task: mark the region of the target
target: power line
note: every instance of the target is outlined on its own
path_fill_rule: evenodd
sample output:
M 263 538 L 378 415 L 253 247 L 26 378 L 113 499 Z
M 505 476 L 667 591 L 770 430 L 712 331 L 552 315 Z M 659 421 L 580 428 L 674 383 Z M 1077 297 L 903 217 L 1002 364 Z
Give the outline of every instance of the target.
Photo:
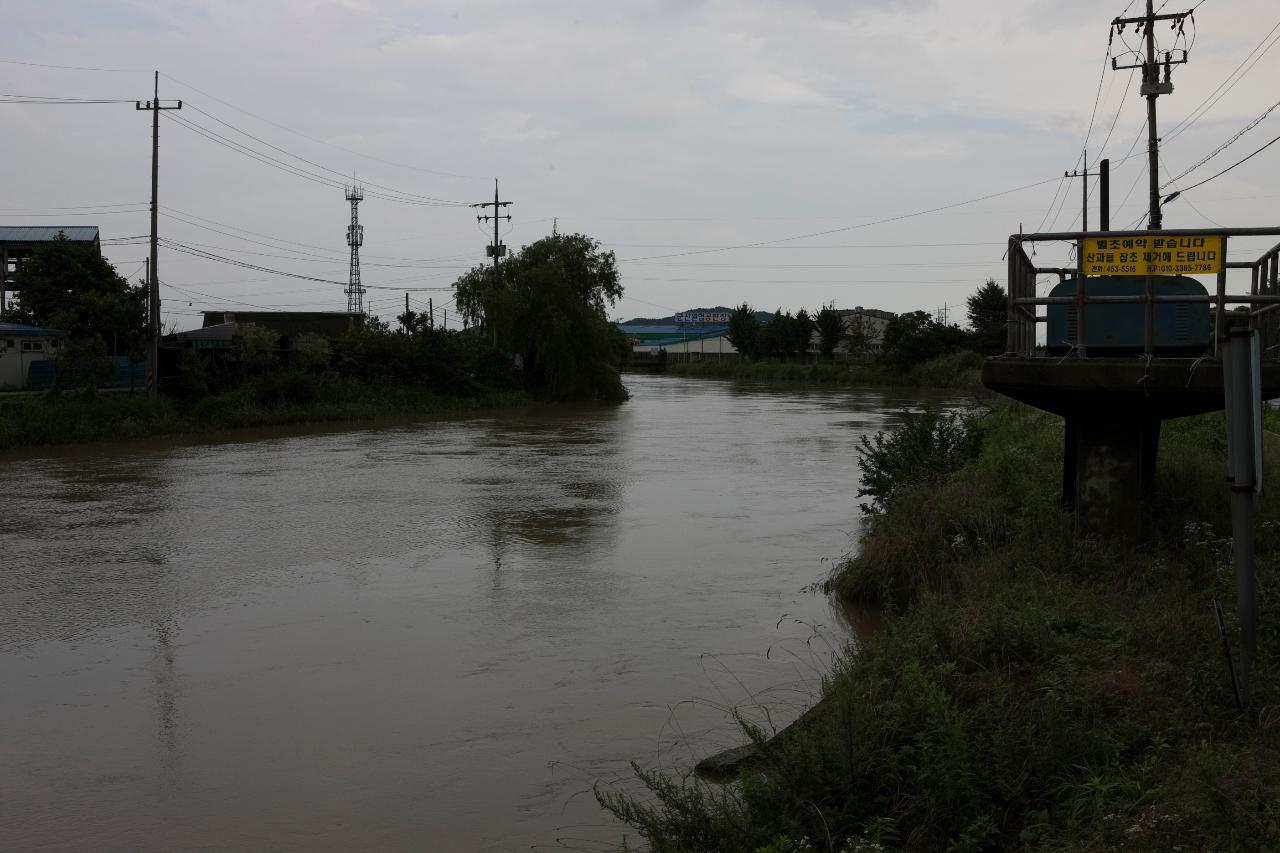
M 230 108 L 277 128 L 315 143 L 327 146 L 345 153 L 399 168 L 462 179 L 485 179 L 489 176 L 468 175 L 432 169 L 396 162 L 353 150 L 302 132 L 247 110 L 169 75 L 165 74 L 168 79 L 207 97 Z
M 46 63 L 9 59 L 0 59 L 0 64 L 6 64 L 62 70 L 114 73 L 152 73 L 152 69 L 99 67 L 91 67 Z
M 629 261 L 654 260 L 765 246 L 837 233 L 841 233 L 922 216 L 995 198 L 1038 187 L 1059 179 L 1054 177 L 1017 187 L 977 197 L 924 210 L 882 218 L 865 223 L 769 240 L 746 243 L 717 248 L 698 250 L 628 259 Z
M 181 117 L 169 116 L 170 119 L 196 134 L 206 139 L 271 167 L 330 188 L 345 188 L 345 182 L 327 176 L 309 171 L 238 142 L 201 125 Z M 403 194 L 394 195 L 381 192 L 368 192 L 369 197 L 397 203 L 421 206 L 446 207 L 458 207 L 457 203 L 432 200 L 427 197 L 408 196 Z
M 197 107 L 189 105 L 195 111 L 232 130 L 273 150 L 312 166 L 340 177 L 345 180 L 346 176 L 344 172 L 340 172 L 308 159 L 268 142 Z M 424 200 L 439 202 L 448 205 L 465 206 L 464 202 L 455 201 L 403 191 L 395 188 L 367 181 L 361 181 L 362 186 L 369 187 Z
M 1188 192 L 1222 176 L 1251 159 L 1280 140 L 1280 136 L 1277 136 L 1245 157 L 1230 166 L 1215 174 L 1188 187 L 1181 191 L 1183 193 Z
M 1204 165 L 1238 140 L 1246 133 L 1258 125 L 1273 111 L 1280 106 L 1279 100 L 1260 115 L 1256 117 L 1240 130 L 1208 154 L 1203 157 L 1193 165 L 1167 181 L 1162 188 L 1169 186 Z
M 1272 40 L 1250 64 L 1251 57 L 1280 29 L 1279 20 L 1224 80 L 1183 119 L 1167 132 L 1165 140 L 1170 141 L 1195 123 L 1239 82 L 1276 43 L 1280 36 Z M 1248 68 L 1241 72 L 1246 63 L 1250 63 Z

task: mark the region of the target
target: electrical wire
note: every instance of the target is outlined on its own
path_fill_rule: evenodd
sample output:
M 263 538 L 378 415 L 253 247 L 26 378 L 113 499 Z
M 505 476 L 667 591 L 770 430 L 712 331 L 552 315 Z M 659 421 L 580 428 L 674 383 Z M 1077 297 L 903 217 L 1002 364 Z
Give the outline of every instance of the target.
M 269 166 L 301 178 L 332 188 L 346 188 L 348 184 L 333 178 L 312 172 L 252 148 L 171 112 L 166 112 L 164 117 L 206 139 Z M 393 195 L 376 191 L 366 191 L 364 196 L 402 204 L 421 206 L 442 207 L 461 207 L 466 205 L 459 203 L 430 200 L 426 197 L 414 197 L 402 195 Z
M 356 156 L 395 167 L 420 172 L 462 179 L 487 180 L 492 176 L 483 176 L 463 174 L 427 168 L 396 162 L 353 150 L 302 132 L 260 115 L 256 114 L 163 72 L 159 72 L 163 77 L 239 112 L 279 129 L 316 143 Z
M 697 250 L 627 259 L 628 261 L 655 260 L 765 246 L 862 229 L 939 212 L 1007 195 L 1045 185 L 1059 179 L 1054 177 L 989 194 L 924 210 L 887 217 L 859 224 L 769 240 L 746 243 L 715 248 Z
M 43 63 L 11 59 L 0 59 L 0 64 L 20 65 L 24 66 L 63 70 L 115 73 L 153 73 L 151 69 L 96 67 L 91 67 Z
M 1184 118 L 1163 134 L 1166 142 L 1171 141 L 1194 124 L 1239 82 L 1280 39 L 1280 34 L 1272 39 L 1273 34 L 1280 30 L 1280 21 L 1277 22 L 1258 43 L 1211 93 L 1207 96 Z
M 1163 189 L 1195 171 L 1215 157 L 1268 117 L 1271 112 L 1280 107 L 1280 101 L 1278 101 L 1258 116 L 1253 119 L 1244 127 L 1208 154 L 1203 157 L 1193 165 L 1167 181 L 1160 189 Z
M 346 176 L 344 172 L 340 172 L 281 148 L 223 120 L 212 114 L 192 104 L 187 103 L 191 109 L 234 131 L 271 149 L 321 170 L 341 177 L 345 180 Z M 471 206 L 466 202 L 443 199 L 409 192 L 367 181 L 362 181 L 361 185 L 366 188 L 370 187 L 397 194 L 437 202 L 448 205 L 463 206 Z
M 1277 136 L 1245 157 L 1217 173 L 1196 183 L 1181 191 L 1185 193 L 1195 189 L 1231 171 L 1251 159 L 1277 142 L 1280 142 L 1280 136 Z

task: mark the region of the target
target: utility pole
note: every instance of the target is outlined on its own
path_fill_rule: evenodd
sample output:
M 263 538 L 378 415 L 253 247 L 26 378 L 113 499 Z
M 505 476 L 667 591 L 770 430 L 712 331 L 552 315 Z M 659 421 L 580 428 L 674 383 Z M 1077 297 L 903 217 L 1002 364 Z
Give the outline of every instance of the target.
M 1105 158 L 1099 162 L 1099 197 L 1100 231 L 1110 231 L 1110 190 L 1109 186 L 1110 168 L 1110 160 Z
M 1135 24 L 1135 30 L 1143 33 L 1145 40 L 1145 57 L 1139 62 L 1122 65 L 1113 57 L 1112 70 L 1142 68 L 1141 95 L 1147 98 L 1147 122 L 1149 150 L 1149 200 L 1148 229 L 1159 230 L 1163 227 L 1159 191 L 1157 113 L 1156 100 L 1161 94 L 1172 94 L 1171 70 L 1173 65 L 1184 64 L 1189 60 L 1186 49 L 1162 51 L 1158 60 L 1155 39 L 1155 23 L 1170 20 L 1172 28 L 1182 35 L 1186 20 L 1192 16 L 1193 10 L 1178 13 L 1156 14 L 1153 10 L 1153 0 L 1146 0 L 1146 14 L 1139 17 L 1113 19 L 1112 26 L 1117 34 L 1122 34 L 1127 26 Z M 1162 81 L 1160 71 L 1162 64 L 1164 71 Z
M 153 116 L 151 204 L 150 211 L 151 230 L 150 235 L 150 253 L 148 270 L 149 292 L 149 319 L 151 334 L 147 384 L 149 397 L 156 398 L 159 390 L 159 358 L 161 326 L 158 267 L 158 165 L 159 143 L 159 118 L 161 110 L 182 109 L 182 101 L 178 100 L 175 105 L 163 106 L 158 96 L 158 69 L 154 74 L 154 88 L 153 99 L 146 102 L 137 101 L 135 105 L 136 110 L 150 110 Z
M 429 297 L 428 300 L 428 310 L 429 324 L 432 329 L 434 329 L 434 317 L 433 298 Z
M 493 222 L 494 228 L 493 243 L 486 248 L 486 254 L 493 258 L 494 282 L 495 286 L 500 285 L 500 270 L 499 259 L 506 254 L 506 246 L 500 242 L 499 229 L 500 220 L 505 219 L 509 222 L 512 218 L 510 214 L 502 215 L 500 208 L 509 206 L 511 201 L 499 201 L 498 181 L 495 177 L 495 193 L 493 202 L 476 203 L 470 206 L 474 208 L 481 208 L 494 207 L 493 215 L 477 215 L 477 222 Z
M 1082 178 L 1082 231 L 1088 232 L 1088 178 L 1101 176 L 1101 172 L 1088 172 L 1087 148 L 1082 153 L 1082 161 L 1083 169 L 1064 173 L 1064 178 Z

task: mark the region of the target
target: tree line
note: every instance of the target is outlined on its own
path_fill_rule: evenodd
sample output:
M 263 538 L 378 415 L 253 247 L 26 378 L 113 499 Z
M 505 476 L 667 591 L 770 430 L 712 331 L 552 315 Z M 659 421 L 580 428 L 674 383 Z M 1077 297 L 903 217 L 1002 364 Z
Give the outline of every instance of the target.
M 760 322 L 752 305 L 743 303 L 731 313 L 727 334 L 729 340 L 744 358 L 754 360 L 809 361 L 815 342 L 818 357 L 826 361 L 833 360 L 836 349 L 843 345 L 853 359 L 874 360 L 893 370 L 904 370 L 939 357 L 966 350 L 983 355 L 996 355 L 1004 352 L 1006 343 L 1007 303 L 1004 287 L 989 279 L 966 299 L 968 328 L 942 321 L 925 311 L 914 311 L 895 315 L 887 321 L 880 337 L 878 350 L 874 349 L 875 340 L 865 322 L 845 323 L 845 318 L 831 303 L 812 314 L 803 307 L 794 314 L 778 309 L 768 321 Z
M 399 329 L 367 316 L 345 335 L 331 338 L 306 333 L 289 338 L 249 324 L 238 331 L 231 351 L 180 348 L 175 373 L 167 371 L 162 392 L 189 401 L 240 390 L 266 403 L 312 400 L 340 382 L 421 389 L 451 396 L 471 396 L 487 390 L 521 389 L 548 399 L 617 401 L 627 397 L 618 372 L 628 353 L 627 342 L 605 313 L 623 294 L 614 256 L 584 234 L 548 236 L 523 248 L 503 264 L 498 277 L 490 266 L 475 267 L 455 283 L 455 302 L 469 326 L 461 330 L 438 328 L 430 317 L 410 311 L 399 317 Z M 110 355 L 142 360 L 152 331 L 146 315 L 146 287 L 129 284 L 93 245 L 73 242 L 62 236 L 37 248 L 18 270 L 15 287 L 19 294 L 6 319 L 66 332 L 67 342 L 58 358 L 57 387 L 97 387 L 112 374 Z

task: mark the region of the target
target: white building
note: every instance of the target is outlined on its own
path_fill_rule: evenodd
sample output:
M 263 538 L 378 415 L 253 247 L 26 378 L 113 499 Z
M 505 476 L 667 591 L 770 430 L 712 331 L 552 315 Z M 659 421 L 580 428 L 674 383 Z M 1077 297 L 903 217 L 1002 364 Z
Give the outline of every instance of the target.
M 66 332 L 19 324 L 0 322 L 0 389 L 13 390 L 27 387 L 32 364 L 55 361 L 66 337 Z
M 835 360 L 840 361 L 860 360 L 871 361 L 879 355 L 883 346 L 884 331 L 888 324 L 896 315 L 891 312 L 875 309 L 859 307 L 853 309 L 840 311 L 843 330 L 843 336 L 833 352 Z M 850 351 L 850 337 L 859 331 L 865 338 L 865 348 L 855 357 Z M 816 329 L 811 336 L 809 352 L 815 354 L 821 351 L 821 338 Z
M 677 361 L 690 361 L 717 360 L 723 358 L 738 358 L 738 352 L 728 338 L 727 330 L 718 330 L 713 332 L 703 333 L 689 333 L 681 337 L 638 341 L 632 345 L 634 354 L 658 358 L 660 351 L 665 351 L 667 358 Z

